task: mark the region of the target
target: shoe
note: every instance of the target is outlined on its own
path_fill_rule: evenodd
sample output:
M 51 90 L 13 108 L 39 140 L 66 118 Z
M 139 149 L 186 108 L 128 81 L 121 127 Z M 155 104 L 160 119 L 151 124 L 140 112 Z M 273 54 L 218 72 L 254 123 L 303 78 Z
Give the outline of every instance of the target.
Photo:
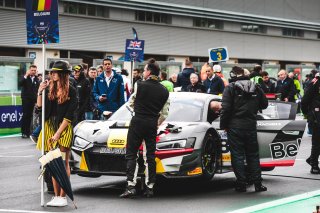
M 260 183 L 256 183 L 254 184 L 255 188 L 255 192 L 260 192 L 267 191 L 267 187 L 263 186 L 261 182 Z
M 237 182 L 235 187 L 235 191 L 240 192 L 246 192 L 247 191 L 246 186 L 247 188 L 247 183 L 239 183 Z
M 35 143 L 36 144 L 37 144 L 38 138 L 32 135 L 30 135 L 30 137 L 31 141 Z
M 120 196 L 120 198 L 131 198 L 136 196 L 137 194 L 137 192 L 134 186 L 128 186 L 124 192 L 124 194 L 123 192 Z
M 314 166 L 312 167 L 311 168 L 310 173 L 313 174 L 320 174 L 320 168 L 318 166 Z
M 58 205 L 56 206 L 61 207 L 63 207 L 68 205 L 67 198 L 65 197 L 58 197 Z
M 67 198 L 66 197 L 54 196 L 51 201 L 47 203 L 47 206 L 50 207 L 63 207 L 68 205 L 67 200 Z
M 23 135 L 21 136 L 23 139 L 28 138 L 30 137 L 25 134 L 21 134 Z
M 48 207 L 54 207 L 58 205 L 56 204 L 60 201 L 58 201 L 59 197 L 58 196 L 54 196 L 53 198 L 52 196 L 51 202 L 50 200 L 47 204 Z
M 154 195 L 153 188 L 146 187 L 146 189 L 143 195 L 144 196 L 148 198 L 152 198 Z

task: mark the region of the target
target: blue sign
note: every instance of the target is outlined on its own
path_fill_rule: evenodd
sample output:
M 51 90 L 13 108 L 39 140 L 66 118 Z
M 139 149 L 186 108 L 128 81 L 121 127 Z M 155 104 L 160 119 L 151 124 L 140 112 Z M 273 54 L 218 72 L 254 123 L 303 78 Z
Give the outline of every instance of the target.
M 212 48 L 208 50 L 209 52 L 209 63 L 212 62 L 216 62 L 227 61 L 229 59 L 228 52 L 226 47 L 221 47 L 219 48 Z
M 59 43 L 59 33 L 58 10 L 58 0 L 26 0 L 25 4 L 26 8 L 27 38 L 27 44 L 40 44 Z
M 144 60 L 144 40 L 136 40 L 128 39 L 126 40 L 125 55 L 125 61 L 132 61 L 143 62 Z
M 0 124 L 0 128 L 16 128 L 21 127 L 21 121 L 23 113 L 22 112 L 22 106 L 0 106 L 0 120 L 1 120 Z

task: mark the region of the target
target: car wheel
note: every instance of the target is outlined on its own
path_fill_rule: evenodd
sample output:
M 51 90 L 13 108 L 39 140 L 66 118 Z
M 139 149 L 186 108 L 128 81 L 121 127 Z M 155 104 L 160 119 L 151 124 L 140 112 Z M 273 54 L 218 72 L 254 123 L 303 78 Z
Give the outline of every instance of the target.
M 202 148 L 201 157 L 202 173 L 203 171 L 202 178 L 203 179 L 209 181 L 212 179 L 215 173 L 217 167 L 218 159 L 218 155 L 217 142 L 214 137 L 212 133 L 207 133 L 204 139 Z

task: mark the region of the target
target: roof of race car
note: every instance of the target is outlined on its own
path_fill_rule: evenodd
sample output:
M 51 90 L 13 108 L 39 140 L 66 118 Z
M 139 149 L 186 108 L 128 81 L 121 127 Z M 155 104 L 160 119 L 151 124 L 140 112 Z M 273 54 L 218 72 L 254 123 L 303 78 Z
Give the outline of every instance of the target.
M 184 98 L 192 100 L 196 100 L 203 101 L 203 102 L 208 99 L 217 99 L 219 100 L 223 97 L 216 95 L 208 94 L 204 93 L 186 92 L 170 92 L 170 99 L 172 100 L 176 98 L 180 98 L 178 99 Z

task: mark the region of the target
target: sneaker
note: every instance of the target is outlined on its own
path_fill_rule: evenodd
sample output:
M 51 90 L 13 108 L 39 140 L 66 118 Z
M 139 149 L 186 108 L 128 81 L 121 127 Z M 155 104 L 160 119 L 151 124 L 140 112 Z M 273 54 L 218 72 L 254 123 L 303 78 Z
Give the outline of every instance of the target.
M 153 188 L 146 187 L 146 189 L 143 195 L 148 198 L 152 198 L 154 195 Z
M 236 182 L 235 187 L 235 191 L 238 192 L 246 192 L 247 190 L 247 183 L 245 182 Z
M 320 169 L 318 165 L 316 166 L 312 166 L 310 172 L 312 174 L 320 174 Z
M 51 202 L 50 200 L 47 204 L 48 207 L 53 207 L 57 206 L 58 201 L 59 197 L 57 196 L 53 196 L 55 197 L 52 197 Z
M 58 197 L 58 201 L 59 201 L 57 206 L 59 207 L 63 207 L 68 205 L 67 198 L 65 197 Z
M 136 196 L 137 194 L 137 192 L 134 186 L 128 186 L 125 191 L 125 192 L 120 195 L 120 198 L 131 198 Z
M 30 135 L 30 137 L 31 141 L 35 143 L 36 144 L 37 144 L 38 138 L 32 135 Z

